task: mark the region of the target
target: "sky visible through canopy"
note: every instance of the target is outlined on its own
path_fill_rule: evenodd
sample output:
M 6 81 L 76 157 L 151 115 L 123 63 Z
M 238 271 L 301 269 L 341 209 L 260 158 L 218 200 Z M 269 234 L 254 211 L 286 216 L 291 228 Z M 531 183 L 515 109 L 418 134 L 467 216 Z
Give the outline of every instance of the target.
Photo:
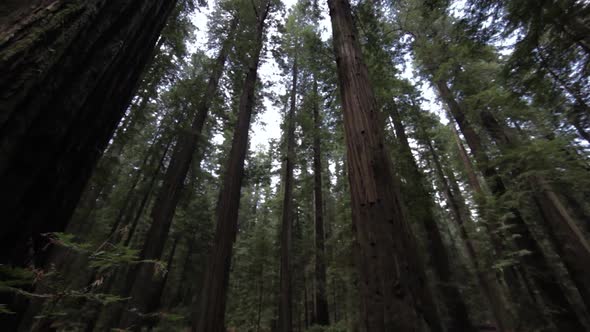
M 250 135 L 251 149 L 256 150 L 268 148 L 268 142 L 272 139 L 279 139 L 281 135 L 280 125 L 282 120 L 282 110 L 265 97 L 265 111 L 257 117 L 256 121 L 252 124 Z M 422 105 L 422 109 L 438 114 L 445 124 L 447 121 L 442 104 L 438 101 L 435 92 L 429 84 L 420 82 L 414 71 L 413 59 L 410 54 L 405 54 L 405 64 L 398 66 L 402 77 L 408 79 L 418 85 L 424 99 Z M 284 94 L 285 90 L 282 84 L 279 69 L 268 48 L 266 48 L 266 53 L 259 71 L 260 79 L 265 83 L 272 82 L 271 91 L 278 95 Z M 209 2 L 207 6 L 194 13 L 192 20 L 197 29 L 195 33 L 195 40 L 190 49 L 194 52 L 198 49 L 202 49 L 207 44 L 208 36 L 207 28 L 208 16 L 214 6 L 214 2 Z M 331 28 L 326 1 L 319 1 L 323 14 L 320 24 L 322 29 L 322 38 L 327 41 L 331 36 Z M 466 0 L 458 0 L 453 4 L 451 13 L 456 16 L 461 16 Z M 297 0 L 282 0 L 287 11 L 295 4 Z M 222 139 L 220 134 L 214 137 L 215 143 L 221 143 Z M 276 29 L 272 26 L 270 33 L 275 35 Z

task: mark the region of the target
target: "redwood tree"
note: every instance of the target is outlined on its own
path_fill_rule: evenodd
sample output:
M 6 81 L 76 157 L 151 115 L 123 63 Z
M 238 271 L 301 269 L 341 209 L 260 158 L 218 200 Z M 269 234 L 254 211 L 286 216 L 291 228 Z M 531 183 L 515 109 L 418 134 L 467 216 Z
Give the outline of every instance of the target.
M 197 107 L 195 116 L 191 125 L 190 131 L 180 133 L 178 140 L 172 153 L 170 164 L 167 169 L 162 186 L 159 191 L 151 212 L 152 220 L 143 249 L 140 255 L 142 259 L 154 260 L 160 259 L 163 252 L 174 214 L 182 191 L 183 185 L 195 153 L 210 108 L 212 97 L 216 94 L 231 44 L 232 36 L 237 24 L 237 16 L 231 20 L 228 34 L 213 65 L 208 83 Z M 155 272 L 153 263 L 142 264 L 137 268 L 130 271 L 129 279 L 131 290 L 129 294 L 131 298 L 128 305 L 136 311 L 127 311 L 122 315 L 120 326 L 124 327 L 136 325 L 139 321 L 138 313 L 147 313 L 149 304 L 153 302 L 158 295 L 156 281 L 152 278 Z
M 236 236 L 238 224 L 238 214 L 242 182 L 244 173 L 244 163 L 248 145 L 248 135 L 255 99 L 255 91 L 260 57 L 263 45 L 266 20 L 273 6 L 272 0 L 263 0 L 255 4 L 253 1 L 252 5 L 256 18 L 252 53 L 248 65 L 238 108 L 238 118 L 235 125 L 230 154 L 225 166 L 225 171 L 223 183 L 217 206 L 217 220 L 214 243 L 209 256 L 205 279 L 200 298 L 195 303 L 193 327 L 193 331 L 204 332 L 220 332 L 225 331 L 224 323 L 226 299 L 233 245 Z
M 394 179 L 391 162 L 385 148 L 379 112 L 376 108 L 373 92 L 355 31 L 349 2 L 345 0 L 328 0 L 331 17 L 339 84 L 342 101 L 353 218 L 353 225 L 356 241 L 361 306 L 360 319 L 361 329 L 369 331 L 412 331 L 421 329 L 421 318 L 426 319 L 434 332 L 440 330 L 440 322 L 426 281 L 424 267 L 417 251 L 415 239 L 402 212 L 399 190 Z
M 293 195 L 294 177 L 293 172 L 295 161 L 295 117 L 297 98 L 297 80 L 298 70 L 296 56 L 293 60 L 292 71 L 292 86 L 290 96 L 290 106 L 285 120 L 286 126 L 286 154 L 284 159 L 283 198 L 283 203 L 282 218 L 280 236 L 280 290 L 279 313 L 279 328 L 281 332 L 291 332 L 293 328 L 292 325 L 292 307 L 293 303 L 292 294 L 292 268 L 291 258 L 293 218 L 294 213 Z
M 329 316 L 327 299 L 326 278 L 325 245 L 324 218 L 322 176 L 322 162 L 321 137 L 321 121 L 319 109 L 319 98 L 317 82 L 314 79 L 313 88 L 314 99 L 313 106 L 313 120 L 314 124 L 313 141 L 313 159 L 314 181 L 315 233 L 315 280 L 316 284 L 315 291 L 315 322 L 320 325 L 329 325 Z
M 0 184 L 0 199 L 5 207 L 3 214 L 4 225 L 0 237 L 3 247 L 1 263 L 24 264 L 27 260 L 28 244 L 42 233 L 63 230 L 95 165 L 131 99 L 144 68 L 150 60 L 158 37 L 177 0 L 71 1 L 38 1 L 28 2 L 27 11 L 21 8 L 18 20 L 0 29 L 0 90 L 4 92 L 0 104 Z

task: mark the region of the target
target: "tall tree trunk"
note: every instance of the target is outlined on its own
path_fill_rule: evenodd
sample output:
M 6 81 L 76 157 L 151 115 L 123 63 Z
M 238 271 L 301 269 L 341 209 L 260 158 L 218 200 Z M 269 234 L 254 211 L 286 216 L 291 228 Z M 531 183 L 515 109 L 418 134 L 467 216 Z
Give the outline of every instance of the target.
M 238 117 L 235 127 L 230 154 L 225 167 L 224 181 L 217 207 L 217 222 L 214 243 L 208 261 L 207 270 L 200 300 L 195 304 L 201 306 L 195 310 L 198 316 L 193 323 L 193 330 L 199 332 L 225 332 L 224 324 L 225 310 L 233 244 L 236 236 L 240 195 L 244 171 L 244 163 L 248 145 L 248 136 L 251 117 L 254 106 L 255 90 L 257 79 L 257 74 L 263 42 L 265 22 L 271 8 L 269 0 L 264 0 L 256 12 L 257 16 L 256 33 L 251 60 L 247 71 L 239 104 Z
M 144 173 L 147 165 L 152 163 L 153 161 L 154 154 L 152 150 L 159 145 L 159 142 L 155 142 L 145 153 L 144 157 L 139 168 L 134 170 L 133 179 L 117 215 L 115 221 L 111 227 L 108 237 L 111 238 L 123 227 L 126 226 L 125 220 L 128 219 L 129 213 L 132 213 L 133 209 L 130 209 L 129 207 L 134 199 L 134 194 L 136 193 L 136 189 L 138 185 L 142 179 Z M 167 152 L 167 148 L 163 155 L 163 159 L 165 157 Z
M 258 303 L 256 321 L 256 332 L 260 332 L 261 323 L 262 313 L 264 294 L 264 286 L 265 282 L 264 277 L 264 267 L 262 267 L 259 282 L 259 290 Z
M 576 223 L 568 212 L 561 200 L 542 176 L 537 175 L 527 177 L 533 191 L 532 197 L 535 203 L 539 208 L 545 222 L 545 226 L 556 249 L 588 309 L 590 309 L 590 245 Z M 482 111 L 480 115 L 485 129 L 503 151 L 523 145 L 515 135 L 507 130 L 489 111 Z
M 284 169 L 283 188 L 284 192 L 281 229 L 280 236 L 280 290 L 279 313 L 279 320 L 280 332 L 292 332 L 292 326 L 292 265 L 291 261 L 292 241 L 293 213 L 294 209 L 293 202 L 293 195 L 294 177 L 293 172 L 295 161 L 295 117 L 297 102 L 297 83 L 298 69 L 297 58 L 295 55 L 292 70 L 292 86 L 290 98 L 290 107 L 285 120 L 287 126 L 286 131 L 286 155 L 284 159 Z
M 441 325 L 426 278 L 423 263 L 419 255 L 415 238 L 402 212 L 399 188 L 395 187 L 391 163 L 384 144 L 383 129 L 380 124 L 380 112 L 376 109 L 374 96 L 355 30 L 349 2 L 345 0 L 328 0 L 331 18 L 335 52 L 343 110 L 353 217 L 353 230 L 356 240 L 356 252 L 360 283 L 360 323 L 362 329 L 373 332 L 390 331 L 415 331 L 421 328 L 421 313 L 434 331 L 442 330 Z
M 468 182 L 470 186 L 472 191 L 477 195 L 483 195 L 483 190 L 477 174 L 470 158 L 453 123 L 449 124 L 455 141 L 464 169 L 467 174 Z
M 329 325 L 329 317 L 327 297 L 326 284 L 325 244 L 323 202 L 322 172 L 321 143 L 321 121 L 318 104 L 319 100 L 317 81 L 315 79 L 313 84 L 314 92 L 313 115 L 314 126 L 313 141 L 313 153 L 314 181 L 315 215 L 315 302 L 314 323 L 321 325 Z
M 178 243 L 180 239 L 180 236 L 176 236 L 173 242 L 173 244 L 166 262 L 166 269 L 165 274 L 162 280 L 158 283 L 157 288 L 158 289 L 155 295 L 151 300 L 152 302 L 148 304 L 148 312 L 155 312 L 161 305 L 161 299 L 165 289 L 172 267 Z M 160 317 L 156 316 L 154 317 L 150 317 L 147 323 L 148 324 L 150 331 L 157 323 Z
M 568 95 L 574 99 L 575 103 L 567 113 L 567 119 L 577 131 L 580 137 L 590 143 L 590 134 L 588 131 L 588 122 L 590 119 L 590 108 L 586 102 L 579 88 L 570 84 L 553 70 L 547 61 L 542 52 L 538 52 L 534 57 L 540 65 L 541 70 L 545 70 L 548 74 L 551 80 L 561 87 L 561 90 L 563 90 L 564 94 Z
M 538 243 L 531 233 L 528 226 L 524 221 L 519 211 L 512 209 L 510 217 L 506 218 L 506 224 L 510 226 L 512 234 L 518 234 L 514 239 L 514 243 L 519 250 L 525 250 L 530 253 L 519 258 L 524 268 L 525 278 L 530 278 L 535 282 L 540 296 L 543 300 L 546 307 L 559 309 L 555 310 L 549 310 L 551 321 L 561 330 L 580 330 L 581 324 L 570 302 L 561 289 L 559 280 Z M 483 172 L 493 196 L 500 197 L 506 192 L 506 188 L 501 178 L 491 166 L 480 138 L 467 119 L 463 108 L 455 99 L 452 93 L 443 81 L 435 82 L 441 97 L 447 105 L 452 116 L 459 126 L 477 162 L 479 167 L 483 168 Z M 517 301 L 521 301 L 518 310 L 528 315 L 534 304 L 525 300 L 523 296 L 518 296 Z M 508 283 L 513 285 L 517 282 L 513 281 Z M 540 307 L 536 312 L 542 312 Z M 509 272 L 505 275 L 510 276 Z
M 0 53 L 0 90 L 4 92 L 0 107 L 3 111 L 0 117 L 0 199 L 6 208 L 3 212 L 4 225 L 0 237 L 3 247 L 0 263 L 23 264 L 27 261 L 25 244 L 42 233 L 64 230 L 88 179 L 129 103 L 144 68 L 152 57 L 154 45 L 168 17 L 176 4 L 176 0 L 158 0 L 154 1 L 126 0 L 115 2 L 92 0 L 88 1 L 44 1 L 21 17 L 14 25 L 0 31 L 2 46 Z
M 303 306 L 304 326 L 303 326 L 306 330 L 308 329 L 310 325 L 310 321 L 308 303 L 308 292 L 307 279 L 304 271 L 303 276 L 303 290 L 304 294 L 303 299 Z
M 484 266 L 481 261 L 482 256 L 476 244 L 471 238 L 467 230 L 466 225 L 468 221 L 466 212 L 462 201 L 455 195 L 459 193 L 459 186 L 455 183 L 450 185 L 445 174 L 441 161 L 430 139 L 424 137 L 424 141 L 427 146 L 434 164 L 436 174 L 445 198 L 451 211 L 453 218 L 459 229 L 461 237 L 467 250 L 467 253 L 475 271 L 479 285 L 489 303 L 497 326 L 500 331 L 509 331 L 514 330 L 514 326 L 512 314 L 509 310 L 509 306 L 502 293 L 501 288 L 492 272 L 489 266 Z M 451 187 L 457 187 L 454 192 Z
M 182 271 L 180 274 L 180 279 L 173 299 L 171 302 L 170 307 L 182 306 L 186 303 L 187 293 L 189 293 L 185 291 L 184 285 L 188 282 L 189 272 L 189 263 L 191 262 L 191 258 L 193 254 L 195 243 L 196 242 L 194 237 L 187 237 L 187 241 L 188 243 L 186 256 L 184 257 L 182 265 Z
M 149 178 L 150 180 L 147 186 L 143 192 L 143 195 L 138 207 L 133 215 L 133 218 L 130 224 L 131 225 L 126 235 L 124 242 L 123 241 L 124 246 L 129 247 L 132 239 L 138 226 L 139 220 L 143 214 L 151 196 L 157 180 L 159 177 L 161 171 L 164 167 L 164 163 L 172 142 L 168 142 L 160 159 L 158 165 Z M 143 179 L 147 181 L 147 178 Z
M 189 132 L 181 133 L 172 153 L 172 157 L 164 178 L 163 184 L 159 191 L 151 213 L 153 220 L 145 240 L 145 244 L 141 254 L 141 259 L 160 259 L 164 246 L 180 196 L 193 156 L 198 145 L 204 124 L 207 118 L 212 98 L 216 94 L 220 78 L 221 78 L 231 43 L 233 32 L 237 24 L 237 19 L 233 18 L 231 24 L 230 31 L 213 66 L 205 92 L 202 96 L 196 110 L 196 114 Z M 124 312 L 120 324 L 121 328 L 137 325 L 139 317 L 136 313 L 146 313 L 147 306 L 155 295 L 147 290 L 156 288 L 152 279 L 154 264 L 140 264 L 137 268 L 130 271 L 132 281 L 130 294 L 129 308 L 135 308 L 134 313 L 128 310 Z
M 427 246 L 430 256 L 430 262 L 438 278 L 437 285 L 450 319 L 447 328 L 451 331 L 474 331 L 475 329 L 468 315 L 466 304 L 453 279 L 448 252 L 443 242 L 441 233 L 435 219 L 430 195 L 425 186 L 423 177 L 414 159 L 404 127 L 397 106 L 393 102 L 389 106 L 390 116 L 393 123 L 402 156 L 405 160 L 400 162 L 407 165 L 405 172 L 407 181 L 412 192 L 405 195 L 404 200 L 409 206 L 420 207 L 414 211 L 419 223 L 424 227 L 427 237 Z

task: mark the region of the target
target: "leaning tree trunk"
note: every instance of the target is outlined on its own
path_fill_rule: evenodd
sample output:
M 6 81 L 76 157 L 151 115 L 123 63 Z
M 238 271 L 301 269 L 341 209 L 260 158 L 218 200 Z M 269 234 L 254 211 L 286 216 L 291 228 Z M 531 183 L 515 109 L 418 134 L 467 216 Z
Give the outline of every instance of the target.
M 466 304 L 453 279 L 448 253 L 434 215 L 433 206 L 430 195 L 425 186 L 423 177 L 414 159 L 400 114 L 396 106 L 393 102 L 389 105 L 390 115 L 401 151 L 401 157 L 405 159 L 402 163 L 406 164 L 405 171 L 409 187 L 412 188 L 412 193 L 405 195 L 404 199 L 410 206 L 419 207 L 415 212 L 417 220 L 425 230 L 427 237 L 427 246 L 430 258 L 430 262 L 439 280 L 436 280 L 438 289 L 447 312 L 450 319 L 447 328 L 451 331 L 476 331 L 469 317 Z
M 3 224 L 0 240 L 4 247 L 0 259 L 0 263 L 23 264 L 27 261 L 25 246 L 31 237 L 35 238 L 44 232 L 63 231 L 78 201 L 81 192 L 131 98 L 144 68 L 152 56 L 154 45 L 177 0 L 163 0 L 147 1 L 137 0 L 105 1 L 101 0 L 69 1 L 58 0 L 40 1 L 13 25 L 0 29 L 0 90 L 4 92 L 0 105 L 0 184 L 0 199 L 3 203 Z
M 224 181 L 217 207 L 217 222 L 214 243 L 208 262 L 207 270 L 201 296 L 195 303 L 198 317 L 193 323 L 193 330 L 200 332 L 225 332 L 224 324 L 225 308 L 233 243 L 236 236 L 240 195 L 244 171 L 244 163 L 248 145 L 248 135 L 251 117 L 254 106 L 257 74 L 264 38 L 265 22 L 271 8 L 269 0 L 264 0 L 263 5 L 259 7 L 251 62 L 248 67 L 239 104 L 238 117 L 234 132 L 229 158 L 226 163 Z
M 441 330 L 441 323 L 433 305 L 434 300 L 429 290 L 422 261 L 417 250 L 416 241 L 402 212 L 400 194 L 393 177 L 391 163 L 384 144 L 383 129 L 380 124 L 380 113 L 376 108 L 374 96 L 353 23 L 350 5 L 347 0 L 328 0 L 331 18 L 340 89 L 342 100 L 353 217 L 353 228 L 356 239 L 356 253 L 360 283 L 360 323 L 363 330 L 375 332 L 388 331 L 420 331 L 422 313 L 434 331 Z
M 569 273 L 587 308 L 590 309 L 590 245 L 582 231 L 569 213 L 561 200 L 546 180 L 540 175 L 530 175 L 527 179 L 533 191 L 532 198 L 538 207 L 545 222 L 545 226 L 551 240 Z M 523 144 L 510 132 L 488 111 L 481 111 L 481 118 L 486 130 L 503 151 L 513 149 Z M 521 173 L 518 169 L 514 172 Z
M 467 227 L 468 218 L 465 209 L 464 203 L 458 196 L 460 193 L 458 184 L 445 176 L 445 172 L 438 154 L 429 138 L 424 135 L 423 141 L 426 145 L 433 161 L 435 173 L 442 190 L 443 194 L 451 211 L 451 214 L 460 232 L 461 239 L 463 240 L 469 259 L 473 266 L 480 287 L 489 303 L 494 318 L 499 331 L 510 331 L 514 329 L 512 313 L 508 310 L 509 306 L 504 297 L 500 286 L 490 268 L 486 265 L 482 264 L 482 255 L 476 242 L 472 240 L 468 232 Z
M 295 120 L 297 89 L 297 80 L 298 70 L 296 56 L 292 68 L 292 86 L 290 100 L 290 108 L 285 120 L 287 125 L 286 136 L 286 155 L 284 163 L 284 173 L 283 188 L 284 192 L 281 229 L 280 236 L 280 289 L 279 312 L 279 332 L 292 332 L 292 270 L 291 261 L 292 237 L 293 215 L 293 187 L 294 177 L 293 172 L 295 160 Z
M 512 234 L 518 234 L 514 239 L 514 243 L 519 250 L 525 250 L 529 253 L 520 258 L 525 273 L 522 277 L 529 278 L 536 283 L 539 296 L 543 299 L 545 306 L 555 309 L 549 310 L 549 318 L 560 330 L 579 330 L 582 325 L 571 303 L 562 290 L 560 282 L 537 241 L 532 235 L 528 225 L 524 221 L 519 211 L 512 208 L 512 215 L 505 219 L 506 224 L 510 226 Z M 443 81 L 435 82 L 441 97 L 447 105 L 450 113 L 461 130 L 472 153 L 482 171 L 492 193 L 496 197 L 501 197 L 507 190 L 504 183 L 495 169 L 491 167 L 484 147 L 478 134 L 467 119 L 463 107 L 458 103 L 450 90 Z M 534 306 L 530 301 L 526 301 L 523 296 L 519 296 L 516 301 L 522 301 L 518 311 L 528 313 Z M 516 282 L 511 280 L 507 286 L 514 287 Z M 537 308 L 536 312 L 542 312 L 541 308 Z M 505 276 L 511 276 L 508 271 Z M 515 289 L 515 293 L 520 292 Z
M 197 107 L 196 114 L 189 131 L 180 135 L 173 151 L 170 164 L 166 171 L 163 184 L 159 191 L 151 213 L 153 220 L 147 235 L 141 257 L 145 259 L 160 259 L 164 246 L 180 196 L 185 178 L 188 172 L 204 126 L 212 100 L 211 96 L 215 95 L 221 78 L 231 43 L 232 36 L 237 24 L 237 19 L 233 17 L 228 36 L 225 41 L 215 62 L 205 91 Z M 156 281 L 151 277 L 155 273 L 153 264 L 141 264 L 135 271 L 137 275 L 131 276 L 134 280 L 130 294 L 130 300 L 128 306 L 137 310 L 135 311 L 125 311 L 120 322 L 121 327 L 133 326 L 139 324 L 140 316 L 136 313 L 147 313 L 147 306 L 154 301 L 155 293 L 149 293 L 149 289 L 156 289 Z
M 173 264 L 178 243 L 180 240 L 180 236 L 176 236 L 175 238 L 166 263 L 166 269 L 165 274 L 163 278 L 157 286 L 157 291 L 154 297 L 151 298 L 152 303 L 148 304 L 148 312 L 152 312 L 157 310 L 161 305 L 161 300 L 168 281 Z M 151 331 L 157 324 L 159 320 L 158 316 L 149 318 L 147 323 L 148 327 L 148 331 Z
M 323 203 L 322 176 L 321 139 L 321 121 L 318 104 L 319 100 L 317 81 L 314 80 L 313 86 L 314 90 L 313 115 L 314 126 L 313 139 L 313 158 L 314 176 L 315 232 L 315 309 L 313 318 L 315 323 L 319 325 L 329 325 L 329 317 L 327 297 L 326 282 L 325 245 Z

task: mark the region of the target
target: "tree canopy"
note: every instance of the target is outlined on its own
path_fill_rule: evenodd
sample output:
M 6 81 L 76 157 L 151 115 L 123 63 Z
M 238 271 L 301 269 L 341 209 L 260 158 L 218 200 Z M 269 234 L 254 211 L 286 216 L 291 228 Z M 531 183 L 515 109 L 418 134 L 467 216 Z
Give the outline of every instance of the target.
M 0 329 L 10 331 L 320 331 L 503 331 L 590 331 L 590 3 L 578 0 L 509 1 L 501 0 L 220 0 L 88 1 L 31 1 L 0 3 L 0 200 L 5 208 L 0 235 L 4 244 L 0 261 Z

